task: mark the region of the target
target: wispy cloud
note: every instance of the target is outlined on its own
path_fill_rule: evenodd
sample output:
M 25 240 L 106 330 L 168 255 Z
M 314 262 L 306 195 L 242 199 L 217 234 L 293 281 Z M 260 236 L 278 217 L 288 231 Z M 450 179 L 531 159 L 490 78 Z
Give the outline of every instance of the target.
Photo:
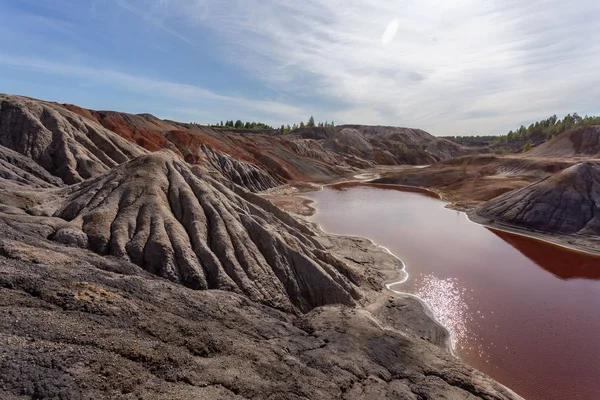
M 115 89 L 152 96 L 163 101 L 165 109 L 175 109 L 180 110 L 179 114 L 191 116 L 198 115 L 198 107 L 229 110 L 231 116 L 259 115 L 267 119 L 264 121 L 274 121 L 281 123 L 288 121 L 294 121 L 298 115 L 302 115 L 306 112 L 302 108 L 275 101 L 268 101 L 237 96 L 225 96 L 197 86 L 138 76 L 108 69 L 103 69 L 33 58 L 22 57 L 0 53 L 0 65 L 36 71 L 41 73 L 64 76 L 72 79 L 78 78 L 88 82 L 94 82 L 109 85 Z
M 2 46 L 1 65 L 64 76 L 67 83 L 100 82 L 103 88 L 114 88 L 113 95 L 104 89 L 107 104 L 125 91 L 142 95 L 128 97 L 137 104 L 147 98 L 193 117 L 193 109 L 201 109 L 203 118 L 259 118 L 272 123 L 300 121 L 312 114 L 319 120 L 333 119 L 337 122 L 400 125 L 424 128 L 435 134 L 478 134 L 503 133 L 516 126 L 556 113 L 600 113 L 600 3 L 596 0 L 371 0 L 109 0 L 85 5 L 73 0 L 29 2 L 44 5 L 34 13 L 29 6 L 16 13 L 13 7 L 0 7 L 9 16 L 0 36 Z M 36 17 L 35 30 L 19 22 L 31 18 Z M 55 17 L 73 22 L 70 26 L 48 20 Z M 78 92 L 74 97 L 85 98 L 94 94 Z M 99 61 L 111 69 L 98 68 Z
M 378 1 L 346 0 L 307 0 L 300 2 L 282 2 L 275 0 L 171 0 L 170 12 L 187 16 L 190 26 L 201 24 L 219 33 L 231 61 L 278 90 L 307 97 L 314 96 L 325 99 L 344 122 L 402 124 L 423 127 L 439 134 L 500 132 L 514 124 L 556 113 L 588 110 L 600 100 L 600 20 L 596 17 L 600 12 L 600 3 L 595 0 L 497 0 L 493 1 L 463 0 L 451 2 L 436 0 Z M 382 36 L 392 21 L 395 35 Z
M 158 0 L 158 1 L 153 8 L 158 12 L 149 11 L 146 9 L 139 8 L 124 0 L 115 0 L 116 4 L 120 7 L 134 14 L 155 27 L 176 38 L 191 45 L 195 44 L 191 39 L 177 30 L 167 25 L 164 21 L 165 10 L 161 7 L 167 4 L 167 0 Z

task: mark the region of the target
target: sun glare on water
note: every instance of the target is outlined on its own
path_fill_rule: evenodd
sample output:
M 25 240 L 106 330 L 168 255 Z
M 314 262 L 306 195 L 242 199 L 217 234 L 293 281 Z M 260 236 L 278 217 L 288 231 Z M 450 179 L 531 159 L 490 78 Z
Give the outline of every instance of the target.
M 466 300 L 467 292 L 465 288 L 461 287 L 456 279 L 439 279 L 431 275 L 423 277 L 423 278 L 414 294 L 424 300 L 429 306 L 433 312 L 436 318 L 450 333 L 452 341 L 453 350 L 456 350 L 457 346 L 462 347 L 468 341 L 469 325 L 473 322 L 470 310 Z

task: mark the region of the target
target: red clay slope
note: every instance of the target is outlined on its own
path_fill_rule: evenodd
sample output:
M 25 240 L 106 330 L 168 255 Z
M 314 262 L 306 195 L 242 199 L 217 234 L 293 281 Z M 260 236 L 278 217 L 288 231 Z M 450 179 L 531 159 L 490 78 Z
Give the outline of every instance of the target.
M 106 128 L 150 151 L 156 151 L 166 147 L 173 150 L 188 162 L 196 164 L 205 164 L 207 160 L 207 153 L 217 152 L 232 157 L 236 160 L 255 166 L 268 172 L 276 181 L 306 181 L 323 181 L 352 172 L 357 167 L 369 167 L 370 163 L 324 149 L 319 143 L 313 140 L 299 140 L 286 137 L 247 133 L 247 134 L 219 131 L 206 127 L 190 124 L 183 124 L 161 120 L 148 114 L 138 115 L 106 111 L 94 111 L 71 105 L 63 105 L 68 109 L 101 124 Z

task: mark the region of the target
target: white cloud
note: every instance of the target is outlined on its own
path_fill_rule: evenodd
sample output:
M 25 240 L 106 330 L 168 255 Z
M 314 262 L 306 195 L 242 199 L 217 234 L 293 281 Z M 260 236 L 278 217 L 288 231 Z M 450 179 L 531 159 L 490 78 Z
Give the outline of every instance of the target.
M 170 0 L 169 12 L 188 16 L 189 28 L 201 24 L 214 30 L 223 40 L 223 50 L 230 60 L 270 86 L 291 95 L 314 96 L 324 100 L 346 123 L 401 124 L 425 128 L 436 134 L 501 133 L 516 124 L 558 113 L 588 110 L 600 100 L 600 33 L 600 2 L 593 0 L 495 0 L 483 2 L 478 0 L 408 0 L 404 1 L 322 0 L 307 0 L 300 2 L 283 2 L 275 0 Z M 396 22 L 395 37 L 382 45 L 382 36 L 391 20 Z

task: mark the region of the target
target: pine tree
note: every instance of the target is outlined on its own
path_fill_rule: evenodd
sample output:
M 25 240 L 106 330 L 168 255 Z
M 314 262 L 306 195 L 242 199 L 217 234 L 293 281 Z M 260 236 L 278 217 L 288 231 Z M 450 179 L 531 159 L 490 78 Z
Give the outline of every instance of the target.
M 305 125 L 303 121 L 301 121 L 300 126 L 300 128 L 305 128 Z
M 312 115 L 309 119 L 307 126 L 310 127 L 315 127 L 315 121 L 313 116 Z

